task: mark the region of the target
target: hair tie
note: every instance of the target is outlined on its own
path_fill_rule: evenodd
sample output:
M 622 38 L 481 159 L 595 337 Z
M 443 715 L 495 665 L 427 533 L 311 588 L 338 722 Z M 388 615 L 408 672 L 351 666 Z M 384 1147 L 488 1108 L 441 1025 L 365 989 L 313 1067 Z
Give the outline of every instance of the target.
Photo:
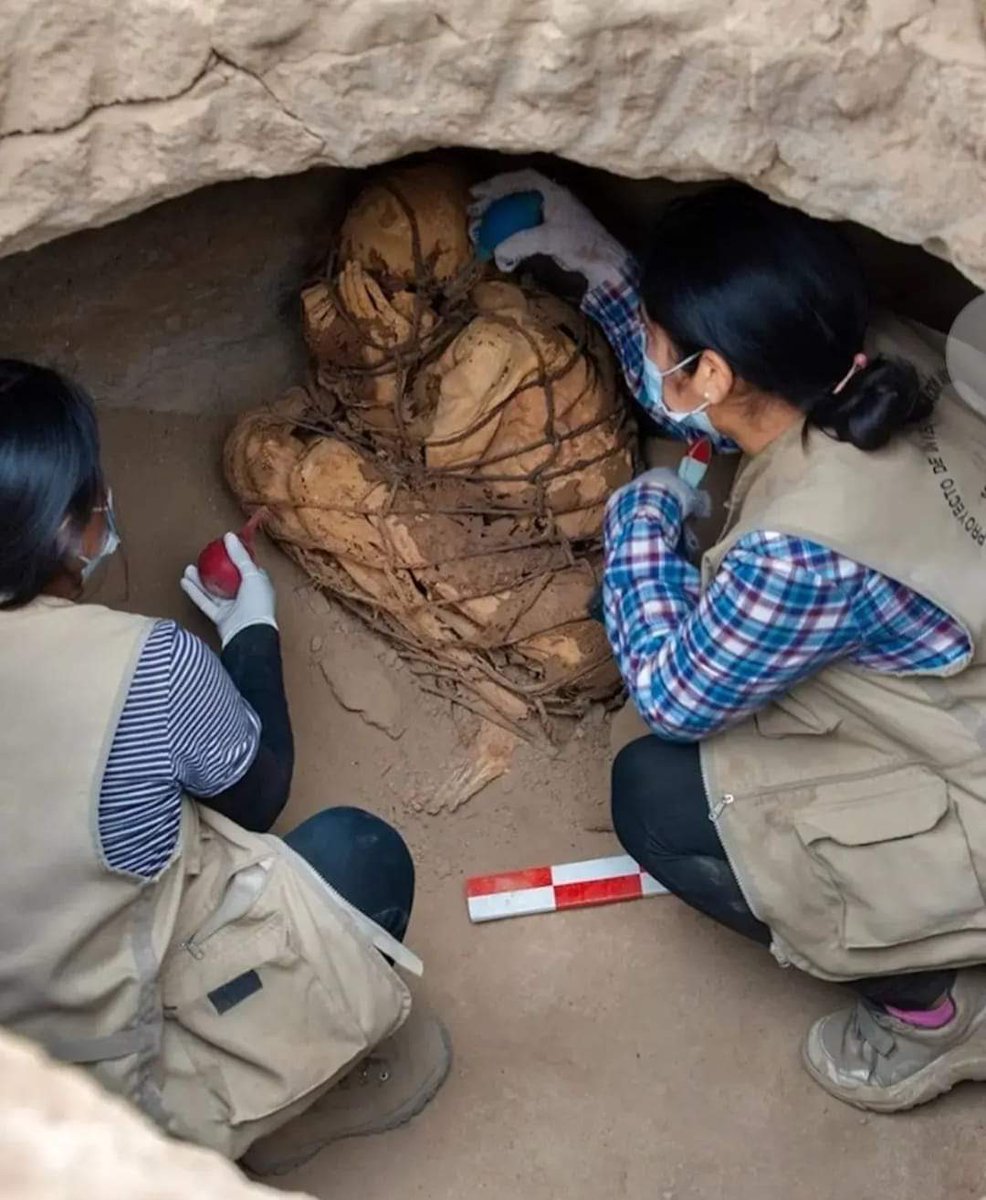
M 869 360 L 866 354 L 862 352 L 858 352 L 854 357 L 850 369 L 840 381 L 832 390 L 832 394 L 839 394 L 853 377 L 860 371 L 865 369 L 869 364 Z

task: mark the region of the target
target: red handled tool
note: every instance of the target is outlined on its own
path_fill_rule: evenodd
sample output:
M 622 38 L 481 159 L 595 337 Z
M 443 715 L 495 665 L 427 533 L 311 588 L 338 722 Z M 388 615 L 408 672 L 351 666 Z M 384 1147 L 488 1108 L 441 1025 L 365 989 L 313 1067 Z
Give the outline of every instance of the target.
M 712 458 L 713 449 L 711 439 L 704 437 L 691 446 L 688 452 L 680 462 L 678 470 L 679 477 L 692 488 L 698 488 L 702 483 Z

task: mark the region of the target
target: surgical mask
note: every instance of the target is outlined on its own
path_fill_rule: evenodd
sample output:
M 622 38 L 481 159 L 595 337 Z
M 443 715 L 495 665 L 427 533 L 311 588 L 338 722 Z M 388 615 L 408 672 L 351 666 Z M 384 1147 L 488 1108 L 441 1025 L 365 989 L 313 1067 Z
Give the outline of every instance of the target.
M 101 562 L 110 557 L 119 548 L 120 540 L 113 507 L 112 491 L 110 489 L 107 493 L 106 503 L 94 509 L 94 512 L 103 512 L 105 516 L 105 531 L 103 545 L 97 554 L 90 557 L 79 553 L 78 557 L 83 564 L 82 575 L 83 582 L 87 581 Z
M 663 400 L 663 378 L 676 372 L 699 357 L 703 353 L 699 350 L 665 371 L 661 371 L 649 356 L 645 354 L 643 369 L 643 383 L 646 405 L 655 414 L 675 424 L 686 426 L 714 438 L 718 432 L 706 412 L 712 401 L 708 401 L 693 410 L 676 411 L 669 408 Z

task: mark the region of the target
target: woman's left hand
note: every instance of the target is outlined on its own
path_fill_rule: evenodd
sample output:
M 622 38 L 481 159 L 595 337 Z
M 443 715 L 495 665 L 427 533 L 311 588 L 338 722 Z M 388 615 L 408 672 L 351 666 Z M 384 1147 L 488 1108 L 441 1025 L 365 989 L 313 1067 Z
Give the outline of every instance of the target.
M 671 493 L 678 501 L 681 509 L 683 521 L 693 516 L 703 518 L 711 515 L 711 498 L 708 492 L 694 488 L 684 481 L 674 469 L 667 467 L 652 468 L 638 476 L 611 496 L 610 504 L 614 503 L 616 497 L 632 490 L 642 490 L 645 486 L 658 487 Z

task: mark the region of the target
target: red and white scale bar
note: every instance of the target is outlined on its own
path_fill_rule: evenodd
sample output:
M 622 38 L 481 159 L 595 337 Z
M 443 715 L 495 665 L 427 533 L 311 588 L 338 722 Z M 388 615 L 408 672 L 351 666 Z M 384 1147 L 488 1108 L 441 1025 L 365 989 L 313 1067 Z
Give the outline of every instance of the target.
M 469 916 L 473 923 L 600 905 L 664 894 L 668 891 L 644 871 L 631 857 L 623 855 L 475 877 L 466 881 L 466 893 Z

